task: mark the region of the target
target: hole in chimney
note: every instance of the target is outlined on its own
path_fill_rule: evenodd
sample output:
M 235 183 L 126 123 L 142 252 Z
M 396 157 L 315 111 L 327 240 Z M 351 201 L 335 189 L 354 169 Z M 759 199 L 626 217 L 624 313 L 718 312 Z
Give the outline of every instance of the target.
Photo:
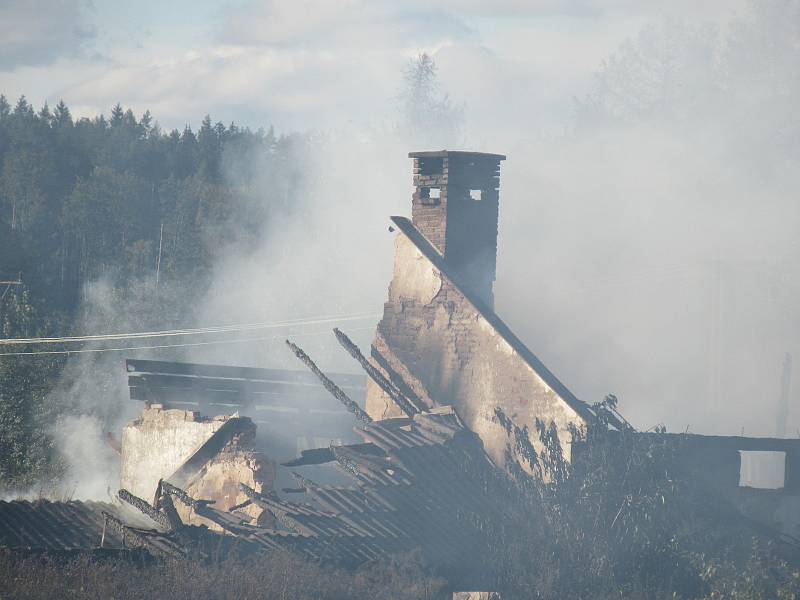
M 469 190 L 469 196 L 472 200 L 476 201 L 480 201 L 482 197 L 481 193 L 482 194 L 481 190 L 477 189 L 473 189 Z
M 443 158 L 436 157 L 438 158 L 429 157 L 429 158 L 420 159 L 419 165 L 420 171 L 420 175 L 425 176 L 438 175 L 443 173 Z
M 417 187 L 417 197 L 423 205 L 438 205 L 440 202 L 440 188 L 421 187 Z

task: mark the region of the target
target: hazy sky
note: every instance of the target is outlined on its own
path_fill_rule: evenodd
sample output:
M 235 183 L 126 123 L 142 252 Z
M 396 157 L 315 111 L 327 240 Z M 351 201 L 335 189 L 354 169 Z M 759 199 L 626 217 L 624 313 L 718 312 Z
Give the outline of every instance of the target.
M 391 2 L 379 0 L 285 0 L 254 2 L 175 1 L 55 0 L 0 0 L 0 92 L 13 99 L 24 93 L 37 106 L 63 98 L 78 116 L 107 112 L 118 101 L 138 114 L 149 108 L 163 125 L 170 128 L 198 122 L 207 112 L 217 119 L 257 126 L 274 124 L 279 131 L 330 127 L 353 121 L 360 125 L 377 125 L 391 113 L 391 99 L 397 94 L 398 74 L 410 57 L 423 50 L 435 55 L 445 87 L 467 106 L 468 116 L 477 116 L 486 129 L 509 126 L 496 115 L 524 111 L 545 127 L 557 126 L 570 116 L 572 96 L 583 95 L 602 59 L 649 20 L 664 16 L 693 19 L 729 17 L 738 0 L 713 0 L 709 2 L 671 1 L 460 0 Z

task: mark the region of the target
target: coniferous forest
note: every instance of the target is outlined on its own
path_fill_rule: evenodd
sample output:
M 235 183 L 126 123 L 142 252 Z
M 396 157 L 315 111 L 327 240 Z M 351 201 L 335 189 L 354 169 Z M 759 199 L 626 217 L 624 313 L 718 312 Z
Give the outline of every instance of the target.
M 13 106 L 0 95 L 0 282 L 0 338 L 20 338 L 79 333 L 86 316 L 81 313 L 89 282 L 102 280 L 113 295 L 136 309 L 138 322 L 155 326 L 166 323 L 181 326 L 189 317 L 191 300 L 206 288 L 215 252 L 226 242 L 255 243 L 272 215 L 290 210 L 289 193 L 300 176 L 288 158 L 297 146 L 304 143 L 302 136 L 276 136 L 273 130 L 256 130 L 204 119 L 198 130 L 163 131 L 149 112 L 138 116 L 116 104 L 107 116 L 74 119 L 65 103 L 37 109 L 22 96 Z M 58 476 L 58 461 L 45 427 L 66 407 L 49 405 L 45 398 L 67 362 L 64 354 L 5 357 L 0 362 L 0 488 L 21 489 L 46 476 Z

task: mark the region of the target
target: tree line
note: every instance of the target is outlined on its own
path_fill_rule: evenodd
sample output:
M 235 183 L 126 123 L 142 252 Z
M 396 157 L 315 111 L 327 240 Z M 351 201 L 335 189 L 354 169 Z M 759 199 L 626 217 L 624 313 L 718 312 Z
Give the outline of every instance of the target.
M 198 129 L 164 131 L 148 110 L 138 117 L 117 103 L 108 115 L 75 119 L 64 102 L 35 109 L 23 95 L 13 106 L 0 94 L 0 282 L 21 280 L 21 284 L 0 284 L 0 338 L 12 338 L 85 333 L 83 309 L 90 284 L 101 280 L 117 297 L 143 297 L 136 320 L 143 326 L 184 325 L 191 319 L 191 303 L 208 285 L 216 254 L 229 243 L 256 243 L 268 228 L 271 220 L 292 210 L 291 201 L 303 175 L 292 155 L 308 141 L 302 135 L 276 135 L 273 128 L 253 130 L 233 123 L 225 125 L 206 116 Z M 0 488 L 28 485 L 54 464 L 55 456 L 44 429 L 53 416 L 43 400 L 65 366 L 63 358 L 48 356 L 7 356 L 0 359 Z

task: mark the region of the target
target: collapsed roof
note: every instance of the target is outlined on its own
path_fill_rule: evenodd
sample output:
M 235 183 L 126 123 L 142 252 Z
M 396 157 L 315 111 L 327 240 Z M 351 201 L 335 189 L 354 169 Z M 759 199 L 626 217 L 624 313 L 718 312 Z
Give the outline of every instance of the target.
M 572 434 L 588 427 L 631 431 L 612 403 L 589 405 L 575 396 L 493 311 L 493 300 L 501 155 L 444 151 L 410 154 L 414 161 L 413 219 L 392 217 L 397 230 L 394 278 L 368 358 L 341 330 L 335 336 L 368 376 L 326 375 L 302 349 L 289 342 L 290 349 L 312 373 L 143 361 L 127 361 L 131 397 L 145 401 L 153 409 L 186 413 L 177 420 L 205 428 L 197 447 L 157 473 L 150 472 L 140 497 L 121 489 L 118 498 L 142 513 L 134 519 L 117 505 L 0 503 L 0 546 L 60 549 L 97 546 L 142 548 L 159 555 L 181 555 L 213 547 L 213 540 L 235 541 L 237 551 L 286 550 L 320 561 L 354 565 L 397 551 L 421 548 L 429 563 L 467 586 L 481 587 L 485 575 L 480 553 L 488 520 L 503 518 L 502 502 L 518 492 L 512 477 L 521 470 L 532 472 L 541 440 L 529 435 L 541 422 L 552 428 L 567 460 L 572 459 Z M 305 450 L 283 467 L 294 469 L 295 486 L 279 490 L 243 484 L 217 502 L 192 487 L 224 447 L 240 452 L 235 436 L 250 430 L 249 419 L 236 416 L 216 422 L 176 408 L 256 410 L 275 408 L 267 399 L 280 397 L 307 427 L 321 428 L 346 420 L 358 438 L 343 444 Z M 743 444 L 702 439 L 703 454 L 727 485 L 738 467 Z M 347 486 L 317 481 L 299 471 L 330 464 L 347 478 Z M 797 444 L 778 446 L 787 453 L 792 485 L 799 481 Z M 323 390 L 336 398 L 343 408 L 332 413 L 319 399 Z M 196 515 L 217 531 L 193 523 Z M 15 514 L 28 529 L 14 529 Z M 255 518 L 254 506 L 271 518 Z M 767 448 L 759 442 L 746 448 Z

